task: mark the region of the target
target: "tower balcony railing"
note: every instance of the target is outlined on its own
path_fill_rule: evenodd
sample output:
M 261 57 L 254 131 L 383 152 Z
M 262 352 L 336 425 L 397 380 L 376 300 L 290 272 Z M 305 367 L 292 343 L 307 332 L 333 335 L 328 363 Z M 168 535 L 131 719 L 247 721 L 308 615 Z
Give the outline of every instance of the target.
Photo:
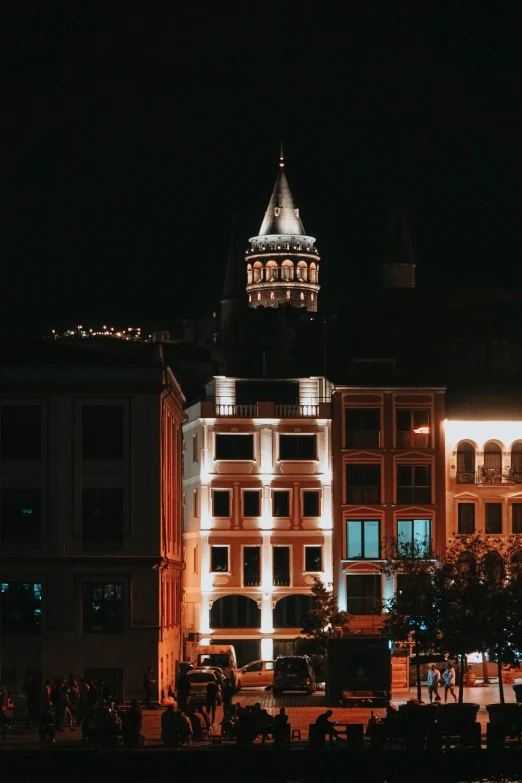
M 329 398 L 316 398 L 304 404 L 276 404 L 272 402 L 246 403 L 231 403 L 218 398 L 207 398 L 200 401 L 201 409 L 201 416 L 206 417 L 233 418 L 251 419 L 255 418 L 280 419 L 291 419 L 310 418 L 331 419 L 331 402 Z

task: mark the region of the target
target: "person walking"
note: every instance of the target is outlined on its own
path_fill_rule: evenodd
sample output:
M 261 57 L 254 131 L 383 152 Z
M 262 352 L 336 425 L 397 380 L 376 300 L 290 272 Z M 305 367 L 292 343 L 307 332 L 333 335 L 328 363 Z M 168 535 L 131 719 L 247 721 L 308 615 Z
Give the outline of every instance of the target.
M 156 683 L 156 681 L 153 677 L 153 671 L 152 667 L 149 667 L 146 672 L 144 676 L 144 688 L 145 696 L 143 706 L 150 709 L 151 705 L 151 700 L 153 693 L 153 687 Z
M 230 711 L 232 707 L 232 701 L 235 689 L 231 682 L 229 678 L 225 678 L 225 683 L 223 687 L 222 692 L 223 706 L 224 712 Z
M 189 702 L 191 692 L 191 688 L 190 681 L 185 671 L 184 673 L 180 675 L 178 682 L 177 693 L 177 699 L 179 711 L 183 711 L 186 710 Z
M 207 684 L 206 691 L 206 711 L 209 716 L 211 716 L 211 725 L 214 725 L 218 698 L 218 686 L 216 681 L 211 681 Z
M 438 689 L 441 679 L 441 675 L 440 671 L 436 668 L 435 664 L 432 664 L 429 669 L 427 675 L 427 684 L 430 702 L 431 704 L 433 701 L 433 696 L 438 697 Z
M 447 701 L 448 695 L 448 690 L 453 697 L 455 702 L 457 702 L 457 697 L 455 693 L 455 685 L 456 677 L 455 670 L 451 664 L 452 663 L 448 663 L 445 669 L 442 674 L 442 679 L 444 687 L 444 703 L 448 702 Z

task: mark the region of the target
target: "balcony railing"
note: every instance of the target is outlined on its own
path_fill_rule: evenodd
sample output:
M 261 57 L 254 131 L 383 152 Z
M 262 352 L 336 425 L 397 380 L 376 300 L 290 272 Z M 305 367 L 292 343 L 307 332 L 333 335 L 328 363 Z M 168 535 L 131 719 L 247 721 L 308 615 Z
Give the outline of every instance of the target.
M 261 584 L 260 573 L 249 573 L 245 572 L 243 578 L 243 583 L 245 587 L 249 587 L 258 586 Z
M 273 586 L 279 587 L 283 587 L 290 586 L 290 574 L 279 573 L 275 574 L 274 572 L 273 579 Z
M 522 472 L 518 471 L 511 467 L 505 468 L 486 468 L 482 466 L 476 471 L 457 471 L 456 476 L 456 480 L 457 484 L 492 484 L 496 485 L 508 483 L 522 484 Z
M 347 601 L 348 611 L 350 614 L 357 615 L 376 615 L 380 614 L 382 601 L 378 598 L 376 598 L 369 596 L 371 597 L 348 597 Z
M 225 416 L 237 418 L 258 418 L 258 404 L 232 404 L 216 402 L 214 406 L 215 410 L 214 411 L 215 416 Z
M 200 401 L 201 407 L 201 415 L 211 417 L 250 418 L 276 418 L 280 419 L 317 418 L 331 418 L 331 399 L 316 398 L 305 404 L 277 404 L 273 402 L 245 403 L 232 403 L 219 398 L 206 398 Z

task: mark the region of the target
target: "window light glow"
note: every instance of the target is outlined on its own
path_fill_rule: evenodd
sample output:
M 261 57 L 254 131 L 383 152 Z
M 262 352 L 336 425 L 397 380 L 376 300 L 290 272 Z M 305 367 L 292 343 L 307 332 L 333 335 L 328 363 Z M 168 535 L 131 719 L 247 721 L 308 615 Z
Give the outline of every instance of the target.
M 201 638 L 199 642 L 199 645 L 203 646 L 207 646 L 211 644 L 211 640 L 212 639 L 204 637 L 206 638 Z
M 454 451 L 461 440 L 468 440 L 474 442 L 479 450 L 482 451 L 486 443 L 491 440 L 499 442 L 503 445 L 503 450 L 510 450 L 514 442 L 522 439 L 522 421 L 505 421 L 501 420 L 477 421 L 445 420 L 444 424 L 446 435 L 446 446 L 449 451 Z

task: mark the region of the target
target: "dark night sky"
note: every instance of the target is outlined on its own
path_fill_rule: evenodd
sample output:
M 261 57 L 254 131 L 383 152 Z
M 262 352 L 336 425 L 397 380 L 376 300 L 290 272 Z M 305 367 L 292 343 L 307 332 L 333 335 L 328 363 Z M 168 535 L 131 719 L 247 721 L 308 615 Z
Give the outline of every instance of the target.
M 219 298 L 232 214 L 237 213 L 242 243 L 258 230 L 276 176 L 279 138 L 284 138 L 288 176 L 307 231 L 316 237 L 323 256 L 321 305 L 329 307 L 377 285 L 395 174 L 399 163 L 407 192 L 419 286 L 522 288 L 521 260 L 522 102 L 518 11 L 495 7 L 495 18 L 481 12 L 479 4 L 392 4 L 384 13 L 373 2 L 336 12 L 334 4 L 245 3 L 237 6 L 205 2 L 179 5 L 174 3 L 56 2 L 14 3 L 4 24 L 7 35 L 7 123 L 13 139 L 4 150 L 8 203 L 4 233 L 3 291 L 0 326 L 41 331 L 56 324 L 121 321 L 135 324 L 199 312 Z

